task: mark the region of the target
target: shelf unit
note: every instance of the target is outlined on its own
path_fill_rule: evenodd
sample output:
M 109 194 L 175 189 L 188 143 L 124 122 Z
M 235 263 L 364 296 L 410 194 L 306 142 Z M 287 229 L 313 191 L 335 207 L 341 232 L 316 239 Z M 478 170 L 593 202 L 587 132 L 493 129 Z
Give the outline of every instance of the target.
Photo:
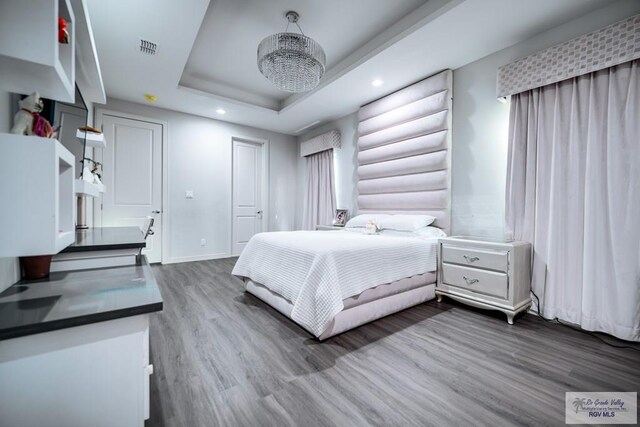
M 75 194 L 80 195 L 91 197 L 99 197 L 101 193 L 105 193 L 105 188 L 103 184 L 101 188 L 95 184 L 86 181 L 81 178 L 75 180 Z
M 106 148 L 106 142 L 104 134 L 97 134 L 92 132 L 88 132 L 82 131 L 78 129 L 76 135 L 77 138 L 82 142 L 84 142 L 86 137 L 86 146 L 90 147 L 99 148 Z
M 74 192 L 75 170 L 75 156 L 57 140 L 38 137 L 0 133 L 0 198 L 5 207 L 0 212 L 0 257 L 47 255 L 56 254 L 75 241 L 75 197 Z
M 85 0 L 69 0 L 73 9 L 76 21 L 75 25 L 76 33 L 76 82 L 85 101 L 101 104 L 106 104 L 106 96 L 91 24 Z
M 74 102 L 75 94 L 75 17 L 69 0 L 43 0 L 36 3 L 22 0 L 1 0 L 0 5 L 0 76 L 0 88 L 11 92 L 27 94 L 37 91 L 42 97 L 65 102 Z M 67 29 L 70 39 L 68 44 L 59 44 L 58 39 L 58 17 L 63 17 L 68 23 Z

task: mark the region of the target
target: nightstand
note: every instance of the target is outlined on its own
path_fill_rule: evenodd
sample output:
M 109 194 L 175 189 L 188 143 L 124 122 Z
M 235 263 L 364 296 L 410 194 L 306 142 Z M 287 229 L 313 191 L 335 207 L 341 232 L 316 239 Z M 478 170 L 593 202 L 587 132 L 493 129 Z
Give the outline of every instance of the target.
M 316 231 L 335 231 L 344 230 L 345 227 L 343 226 L 327 225 L 316 225 L 315 228 Z
M 435 291 L 439 303 L 444 295 L 475 307 L 501 311 L 506 314 L 508 323 L 512 324 L 516 314 L 527 310 L 531 307 L 530 288 L 530 266 L 531 246 L 529 242 L 513 241 L 492 241 L 485 238 L 460 237 L 439 238 L 437 283 Z

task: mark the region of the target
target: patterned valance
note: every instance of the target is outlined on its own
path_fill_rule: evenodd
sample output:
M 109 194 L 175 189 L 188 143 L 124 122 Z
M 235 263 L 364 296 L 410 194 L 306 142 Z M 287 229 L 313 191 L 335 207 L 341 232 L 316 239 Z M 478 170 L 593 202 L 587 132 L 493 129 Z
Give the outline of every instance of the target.
M 640 15 L 635 15 L 606 27 L 536 53 L 499 68 L 497 82 L 497 97 L 503 97 L 600 70 L 629 61 L 640 58 Z
M 304 157 L 323 151 L 334 148 L 341 148 L 341 133 L 337 130 L 333 130 L 308 140 L 301 143 L 300 150 L 300 156 Z

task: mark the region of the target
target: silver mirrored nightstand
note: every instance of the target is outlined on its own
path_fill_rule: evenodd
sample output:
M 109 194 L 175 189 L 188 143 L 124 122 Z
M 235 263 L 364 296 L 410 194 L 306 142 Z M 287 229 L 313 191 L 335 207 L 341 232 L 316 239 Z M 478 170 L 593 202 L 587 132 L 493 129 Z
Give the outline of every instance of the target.
M 516 314 L 527 311 L 531 307 L 530 288 L 530 271 L 531 243 L 519 241 L 502 241 L 460 236 L 439 239 L 438 260 L 439 265 L 437 283 L 435 292 L 439 302 L 443 296 L 480 308 L 502 311 L 506 314 L 508 323 L 512 324 Z

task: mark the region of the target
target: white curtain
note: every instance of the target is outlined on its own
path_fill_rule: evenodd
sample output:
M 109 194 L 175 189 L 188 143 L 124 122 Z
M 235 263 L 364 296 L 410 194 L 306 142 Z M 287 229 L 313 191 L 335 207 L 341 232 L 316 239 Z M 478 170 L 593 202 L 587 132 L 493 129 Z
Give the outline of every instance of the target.
M 308 230 L 313 230 L 316 225 L 327 225 L 331 224 L 334 218 L 336 206 L 335 193 L 333 157 L 333 150 L 329 149 L 306 157 L 305 203 L 305 207 L 303 221 L 303 229 Z
M 532 289 L 540 298 L 541 313 L 546 317 L 556 317 L 579 325 L 588 330 L 606 332 L 626 340 L 640 341 L 640 64 L 638 60 L 516 95 L 511 100 L 506 215 L 507 229 L 513 238 L 532 242 L 534 255 Z

